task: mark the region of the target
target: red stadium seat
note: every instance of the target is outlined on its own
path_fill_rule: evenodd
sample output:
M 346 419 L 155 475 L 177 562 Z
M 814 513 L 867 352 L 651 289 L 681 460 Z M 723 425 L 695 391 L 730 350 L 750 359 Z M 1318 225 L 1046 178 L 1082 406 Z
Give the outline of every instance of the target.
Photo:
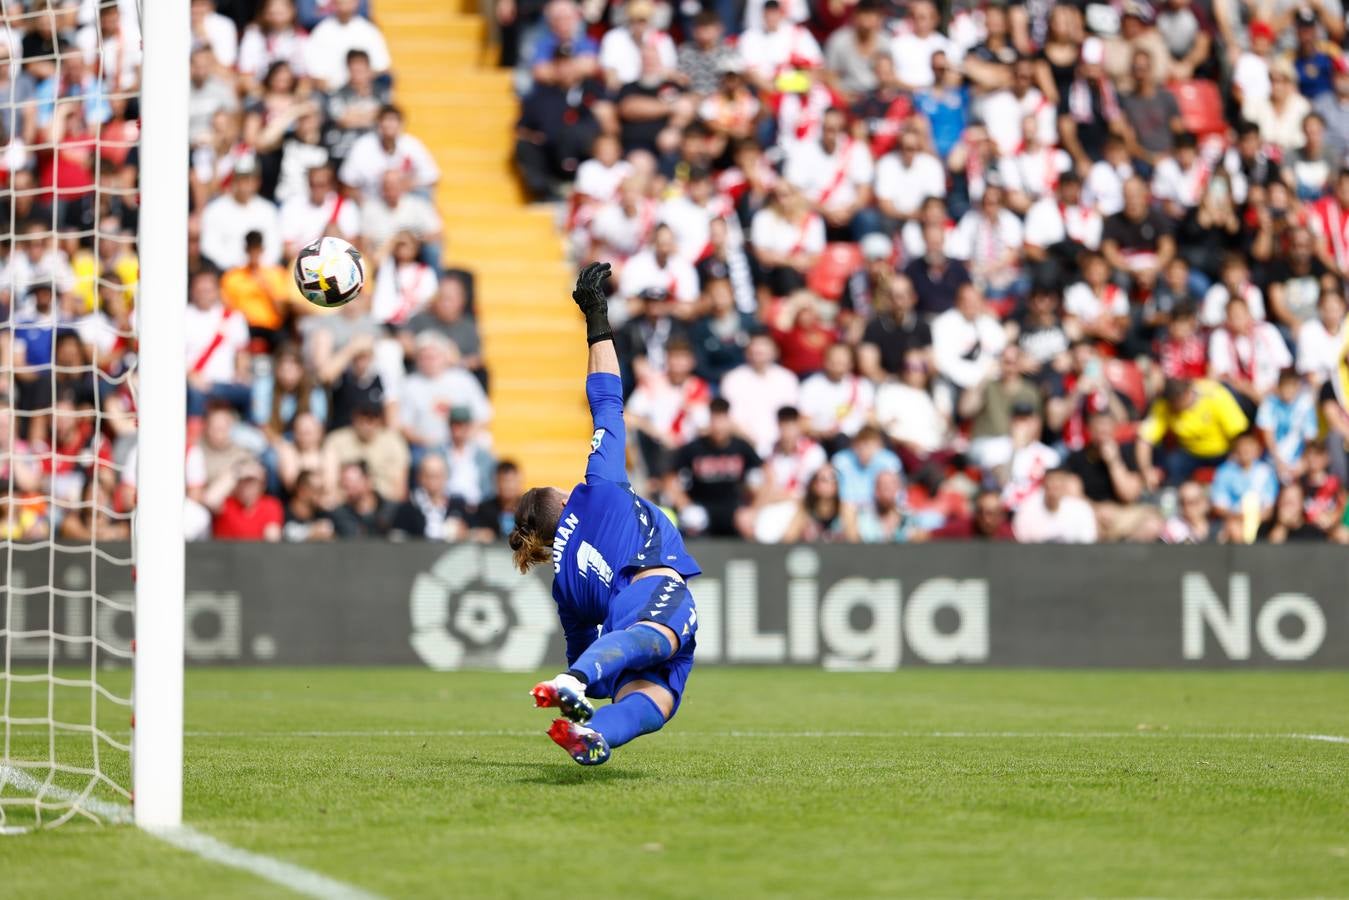
M 1215 135 L 1225 135 L 1228 127 L 1223 114 L 1223 104 L 1217 83 L 1203 79 L 1195 79 L 1190 81 L 1173 83 L 1169 86 L 1178 103 L 1184 127 L 1199 139 Z
M 817 264 L 808 272 L 807 285 L 813 292 L 826 299 L 836 302 L 841 297 L 848 278 L 862 265 L 863 261 L 859 245 L 851 242 L 828 243 Z

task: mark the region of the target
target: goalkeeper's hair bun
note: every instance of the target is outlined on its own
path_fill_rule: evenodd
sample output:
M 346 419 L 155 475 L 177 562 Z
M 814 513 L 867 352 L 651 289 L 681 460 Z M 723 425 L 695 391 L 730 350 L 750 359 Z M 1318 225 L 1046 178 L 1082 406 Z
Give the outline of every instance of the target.
M 551 545 L 564 502 L 560 491 L 552 488 L 534 488 L 523 494 L 516 508 L 516 524 L 508 538 L 508 544 L 513 553 L 513 559 L 516 567 L 525 574 L 534 565 L 548 561 L 551 556 Z

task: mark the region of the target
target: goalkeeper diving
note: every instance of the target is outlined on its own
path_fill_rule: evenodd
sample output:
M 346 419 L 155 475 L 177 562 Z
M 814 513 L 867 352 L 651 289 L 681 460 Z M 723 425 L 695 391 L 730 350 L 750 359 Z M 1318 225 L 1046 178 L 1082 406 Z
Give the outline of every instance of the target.
M 551 560 L 554 573 L 553 592 L 565 637 L 568 671 L 535 686 L 531 692 L 537 707 L 557 708 L 561 713 L 547 734 L 582 766 L 607 762 L 612 749 L 663 727 L 678 709 L 693 662 L 697 624 L 695 606 L 685 581 L 702 571 L 686 549 L 678 530 L 656 506 L 636 494 L 626 478 L 622 388 L 604 288 L 611 266 L 595 262 L 581 270 L 572 296 L 585 316 L 590 347 L 586 391 L 594 427 L 584 481 L 567 491 L 552 487 L 532 488 L 521 497 L 509 543 L 521 572 Z M 591 700 L 612 697 L 612 703 L 595 708 Z

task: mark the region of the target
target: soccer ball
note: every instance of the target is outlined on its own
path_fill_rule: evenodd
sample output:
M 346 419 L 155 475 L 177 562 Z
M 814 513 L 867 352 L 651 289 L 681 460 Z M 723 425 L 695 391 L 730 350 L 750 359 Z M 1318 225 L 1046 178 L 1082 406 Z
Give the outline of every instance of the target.
M 306 300 L 317 306 L 331 309 L 342 306 L 359 296 L 365 277 L 362 257 L 359 251 L 346 241 L 335 237 L 322 237 L 300 250 L 295 262 L 293 274 L 297 287 Z

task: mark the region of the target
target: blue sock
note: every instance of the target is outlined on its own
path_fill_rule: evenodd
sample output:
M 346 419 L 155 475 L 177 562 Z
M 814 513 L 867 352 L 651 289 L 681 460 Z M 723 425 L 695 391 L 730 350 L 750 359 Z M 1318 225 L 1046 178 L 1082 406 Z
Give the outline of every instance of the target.
M 602 735 L 611 748 L 620 746 L 641 735 L 659 730 L 665 723 L 665 718 L 656 704 L 651 698 L 639 691 L 626 696 L 620 701 L 599 707 L 587 724 Z
M 648 669 L 664 661 L 672 655 L 675 649 L 666 637 L 654 628 L 643 626 L 635 626 L 602 635 L 578 658 L 569 671 L 588 684 L 598 682 L 621 671 Z

